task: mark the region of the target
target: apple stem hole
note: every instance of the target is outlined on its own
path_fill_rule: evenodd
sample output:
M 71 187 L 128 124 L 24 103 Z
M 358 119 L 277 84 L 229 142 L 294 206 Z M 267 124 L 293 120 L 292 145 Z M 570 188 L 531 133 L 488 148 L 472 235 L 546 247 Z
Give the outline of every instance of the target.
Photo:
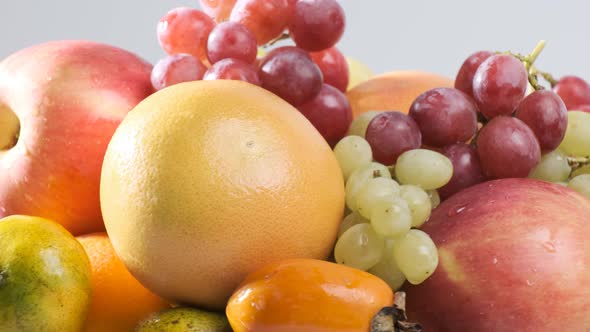
M 18 141 L 20 133 L 20 122 L 17 116 L 12 109 L 5 105 L 0 103 L 0 151 L 8 150 L 15 146 Z

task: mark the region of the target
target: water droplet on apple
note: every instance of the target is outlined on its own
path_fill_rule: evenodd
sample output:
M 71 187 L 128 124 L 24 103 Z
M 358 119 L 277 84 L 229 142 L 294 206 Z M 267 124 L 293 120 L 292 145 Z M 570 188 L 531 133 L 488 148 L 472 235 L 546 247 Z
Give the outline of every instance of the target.
M 5 214 L 6 212 L 6 208 L 2 206 L 0 206 L 0 213 Z
M 24 196 L 25 200 L 29 201 L 30 202 L 34 201 L 33 200 L 33 197 L 28 194 L 25 193 Z
M 494 257 L 492 261 L 492 262 L 495 266 L 498 262 L 498 261 L 497 257 Z
M 526 282 L 527 285 L 529 286 L 533 286 L 535 283 L 527 279 Z
M 457 215 L 461 213 L 466 210 L 466 209 L 469 204 L 470 203 L 466 203 L 452 208 L 447 212 L 448 217 L 452 217 Z
M 556 248 L 554 243 L 550 241 L 548 241 L 543 243 L 543 247 L 549 252 L 551 253 L 555 253 L 556 252 Z

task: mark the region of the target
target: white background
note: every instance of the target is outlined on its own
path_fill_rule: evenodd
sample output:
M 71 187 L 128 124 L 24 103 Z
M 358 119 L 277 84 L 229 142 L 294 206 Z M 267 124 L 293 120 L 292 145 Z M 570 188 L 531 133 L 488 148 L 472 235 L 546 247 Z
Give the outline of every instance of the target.
M 590 2 L 586 0 L 492 0 L 483 1 L 455 0 L 430 1 L 414 0 L 405 1 L 390 0 L 340 0 L 347 14 L 347 30 L 339 46 L 346 54 L 362 60 L 377 72 L 401 69 L 421 69 L 454 76 L 463 59 L 469 54 L 479 49 L 502 50 L 513 50 L 523 53 L 531 50 L 539 39 L 546 39 L 548 44 L 538 63 L 540 68 L 558 75 L 574 73 L 590 80 L 590 45 L 588 39 L 590 28 Z M 0 0 L 0 59 L 19 49 L 33 44 L 56 39 L 86 39 L 110 43 L 133 51 L 152 62 L 163 56 L 156 39 L 155 28 L 158 20 L 168 10 L 177 6 L 199 6 L 197 0 Z

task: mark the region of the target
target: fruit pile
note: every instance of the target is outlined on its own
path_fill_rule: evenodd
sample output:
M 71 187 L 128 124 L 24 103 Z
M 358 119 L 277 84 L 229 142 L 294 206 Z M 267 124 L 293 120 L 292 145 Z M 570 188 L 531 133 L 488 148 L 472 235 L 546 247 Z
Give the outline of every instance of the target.
M 282 0 L 200 1 L 203 11 L 185 7 L 176 8 L 168 12 L 159 22 L 157 31 L 159 43 L 169 56 L 159 61 L 154 67 L 151 78 L 154 88 L 158 90 L 183 82 L 201 80 L 241 80 L 260 86 L 284 99 L 303 113 L 331 145 L 344 136 L 353 117 L 348 100 L 344 94 L 349 84 L 349 72 L 347 60 L 335 46 L 345 30 L 345 13 L 336 0 L 308 0 L 302 1 Z M 291 38 L 295 46 L 273 47 L 277 42 Z
M 410 71 L 388 73 L 357 83 L 362 65 L 349 62 L 335 46 L 345 30 L 345 15 L 336 0 L 200 0 L 203 11 L 184 7 L 171 10 L 158 22 L 158 39 L 168 56 L 152 66 L 134 54 L 112 46 L 84 41 L 49 42 L 19 51 L 0 63 L 0 331 L 139 331 L 281 332 L 368 331 L 585 331 L 590 325 L 590 128 L 590 85 L 579 77 L 567 76 L 558 80 L 535 65 L 544 45 L 543 41 L 528 55 L 480 50 L 463 61 L 455 80 L 430 73 Z

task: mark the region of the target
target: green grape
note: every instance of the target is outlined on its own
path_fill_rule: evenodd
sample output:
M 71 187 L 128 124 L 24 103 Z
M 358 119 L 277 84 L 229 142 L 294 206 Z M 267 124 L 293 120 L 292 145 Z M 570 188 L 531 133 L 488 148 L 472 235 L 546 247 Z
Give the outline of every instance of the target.
M 395 180 L 387 178 L 374 178 L 368 180 L 358 192 L 356 198 L 356 204 L 357 210 L 361 215 L 367 219 L 371 217 L 371 212 L 374 204 L 378 203 L 380 200 L 398 196 L 400 192 L 400 186 Z
M 382 258 L 384 247 L 384 239 L 377 234 L 369 224 L 362 224 L 353 226 L 343 233 L 336 243 L 334 250 L 334 256 L 337 263 L 342 264 L 365 271 L 376 265 Z
M 345 180 L 347 179 L 354 170 L 372 162 L 372 151 L 370 145 L 364 138 L 357 136 L 346 136 L 335 145 L 334 153 L 342 170 Z
M 420 227 L 424 224 L 431 214 L 432 206 L 431 200 L 427 192 L 421 188 L 413 185 L 404 185 L 400 187 L 400 194 L 401 198 L 407 202 L 411 212 L 412 218 L 412 227 Z
M 360 136 L 364 138 L 368 126 L 372 119 L 376 116 L 382 112 L 380 111 L 370 111 L 363 113 L 354 119 L 351 124 L 348 131 L 348 135 L 353 135 Z
M 376 204 L 373 208 L 370 220 L 371 225 L 377 234 L 387 237 L 397 237 L 405 234 L 411 229 L 412 223 L 412 216 L 410 208 L 405 200 L 399 198 L 391 198 L 389 201 L 385 200 Z
M 425 149 L 415 149 L 404 152 L 400 155 L 395 166 L 395 171 L 396 177 L 400 183 L 416 185 L 426 190 L 433 189 L 437 189 L 448 183 L 453 174 L 453 166 L 449 158 L 437 152 Z
M 568 186 L 572 189 L 589 198 L 590 198 L 590 174 L 583 174 L 577 176 L 570 180 Z
M 387 178 L 391 179 L 391 175 L 387 167 L 381 164 L 374 162 L 369 164 L 355 170 L 349 177 L 346 183 L 346 204 L 348 208 L 352 211 L 357 211 L 356 197 L 360 189 L 364 186 L 365 182 L 372 178 L 381 177 Z
M 368 270 L 368 272 L 378 277 L 384 281 L 395 291 L 399 289 L 404 283 L 406 279 L 404 275 L 401 271 L 397 265 L 393 256 L 393 249 L 394 239 L 385 239 L 385 247 L 382 259 L 381 259 L 377 265 Z
M 434 209 L 440 205 L 441 200 L 437 190 L 427 190 L 427 192 L 431 201 L 431 205 L 432 209 Z
M 590 156 L 590 113 L 579 111 L 570 111 L 568 114 L 568 124 L 565 136 L 559 148 L 561 150 L 568 155 L 582 157 Z
M 551 182 L 562 182 L 567 180 L 571 172 L 571 168 L 567 160 L 567 156 L 563 154 L 560 150 L 555 150 L 544 155 L 538 165 L 533 170 L 528 177 Z
M 571 175 L 572 178 L 575 177 L 579 175 L 586 174 L 590 174 L 590 163 L 589 165 L 585 165 L 573 171 Z
M 420 230 L 412 229 L 403 236 L 395 240 L 393 248 L 393 253 L 395 261 L 410 283 L 416 285 L 421 283 L 429 277 L 435 270 L 438 265 L 438 252 L 436 246 L 428 234 Z
M 365 223 L 369 223 L 369 220 L 363 217 L 357 212 L 353 212 L 349 214 L 342 220 L 342 221 L 339 228 L 338 234 L 338 238 L 340 238 L 344 232 L 345 232 L 352 227 L 359 224 Z

